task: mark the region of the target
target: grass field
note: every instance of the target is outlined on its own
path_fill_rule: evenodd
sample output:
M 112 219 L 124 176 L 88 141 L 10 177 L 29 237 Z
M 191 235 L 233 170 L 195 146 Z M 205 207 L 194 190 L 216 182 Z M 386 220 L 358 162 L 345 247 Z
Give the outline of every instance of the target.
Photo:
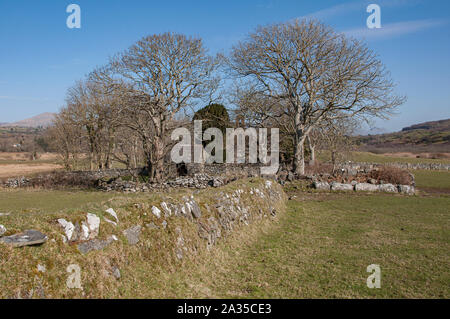
M 411 172 L 415 175 L 416 183 L 417 187 L 421 188 L 425 190 L 437 190 L 446 191 L 450 194 L 450 171 L 439 171 L 419 170 L 415 170 Z
M 288 201 L 286 211 L 279 214 L 277 222 L 251 225 L 222 242 L 209 253 L 183 262 L 182 266 L 157 267 L 158 254 L 125 246 L 100 252 L 92 252 L 87 259 L 72 249 L 60 246 L 62 255 L 47 264 L 58 265 L 67 259 L 86 263 L 91 276 L 102 278 L 96 271 L 100 272 L 106 257 L 120 263 L 122 279 L 103 282 L 89 282 L 85 297 L 145 298 L 391 298 L 450 298 L 450 195 L 444 192 L 439 194 L 422 192 L 417 196 L 378 194 L 353 194 L 305 192 L 302 188 L 289 186 L 285 188 L 292 200 Z M 70 214 L 79 215 L 80 210 L 98 212 L 113 203 L 143 203 L 152 203 L 158 194 L 130 195 L 94 192 L 38 191 L 0 191 L 0 212 L 11 212 L 18 215 L 0 218 L 0 223 L 6 224 L 9 217 L 16 221 L 10 226 L 17 231 L 21 223 L 31 226 L 39 220 L 53 220 L 58 216 Z M 419 188 L 448 189 L 449 172 L 416 171 L 416 181 Z M 380 289 L 370 289 L 366 287 L 367 265 L 380 264 L 382 277 Z M 149 247 L 165 250 L 164 239 L 148 238 Z M 79 293 L 54 292 L 55 297 L 84 297 Z M 0 287 L 7 292 L 10 280 L 0 275 Z M 36 250 L 27 265 L 43 253 Z
M 410 163 L 414 164 L 423 163 L 448 164 L 450 164 L 450 159 L 448 158 L 437 159 L 425 158 L 418 158 L 407 156 L 400 156 L 404 153 L 377 154 L 369 152 L 352 152 L 346 156 L 346 160 L 350 160 L 354 162 L 379 163 L 379 164 L 392 163 Z M 320 161 L 325 162 L 330 161 L 330 154 L 326 151 L 319 151 L 317 156 Z
M 165 296 L 174 296 L 236 298 L 449 298 L 450 262 L 448 254 L 450 250 L 450 197 L 428 198 L 403 197 L 382 195 L 368 196 L 345 195 L 324 197 L 316 194 L 307 201 L 289 201 L 287 212 L 280 219 L 278 224 L 270 226 L 244 245 L 237 242 L 221 248 L 220 257 L 214 256 L 203 266 L 193 273 L 183 273 L 171 279 L 174 292 Z M 367 274 L 366 267 L 372 264 L 380 265 L 382 274 L 381 289 L 369 289 L 366 285 Z M 185 283 L 197 284 L 200 289 L 193 290 Z
M 0 212 L 14 212 L 14 213 L 35 211 L 36 212 L 54 212 L 68 210 L 74 210 L 89 206 L 89 204 L 101 202 L 118 195 L 110 193 L 91 191 L 55 191 L 41 190 L 5 190 L 0 192 Z
M 415 164 L 422 163 L 439 163 L 448 164 L 450 163 L 450 159 L 434 159 L 420 158 L 393 156 L 391 153 L 389 156 L 381 154 L 377 154 L 366 152 L 353 152 L 349 158 L 353 161 L 358 162 L 381 163 L 379 164 L 388 163 L 411 163 Z

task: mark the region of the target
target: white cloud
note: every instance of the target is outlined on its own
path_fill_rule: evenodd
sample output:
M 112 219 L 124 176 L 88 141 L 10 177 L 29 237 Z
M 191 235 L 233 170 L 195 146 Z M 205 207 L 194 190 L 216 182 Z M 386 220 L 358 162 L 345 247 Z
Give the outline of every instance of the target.
M 381 8 L 394 7 L 400 7 L 410 5 L 416 5 L 422 2 L 422 0 L 369 0 L 365 1 L 359 1 L 347 2 L 343 3 L 327 8 L 323 9 L 307 15 L 299 17 L 300 19 L 305 18 L 312 18 L 322 20 L 336 16 L 358 11 L 363 12 L 361 13 L 366 14 L 366 9 L 369 4 L 374 3 L 378 4 Z
M 367 38 L 380 39 L 389 38 L 412 33 L 432 28 L 442 26 L 448 22 L 445 20 L 428 19 L 424 20 L 419 20 L 407 21 L 382 25 L 382 27 L 378 29 L 370 29 L 366 27 L 347 30 L 343 32 L 344 34 L 358 38 Z
M 350 3 L 345 3 L 337 5 L 317 11 L 313 13 L 300 17 L 298 18 L 312 18 L 322 20 L 334 16 L 354 11 L 364 7 L 364 4 L 360 2 L 348 2 Z

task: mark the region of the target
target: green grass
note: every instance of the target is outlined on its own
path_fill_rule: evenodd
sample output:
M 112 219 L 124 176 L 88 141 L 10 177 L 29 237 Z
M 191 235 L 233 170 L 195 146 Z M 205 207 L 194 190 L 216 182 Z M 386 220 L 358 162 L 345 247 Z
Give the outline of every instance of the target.
M 401 157 L 397 157 L 389 156 L 367 152 L 352 152 L 351 154 L 346 156 L 346 160 L 350 160 L 356 162 L 378 163 L 382 164 L 389 163 L 410 163 L 414 164 L 423 163 L 448 164 L 450 164 L 450 159 L 433 159 L 419 158 Z M 319 151 L 317 157 L 321 162 L 330 162 L 330 157 L 328 151 Z
M 357 162 L 363 162 L 382 163 L 380 164 L 387 163 L 411 163 L 415 164 L 422 163 L 439 163 L 448 164 L 450 163 L 450 159 L 435 159 L 415 158 L 399 157 L 395 157 L 377 154 L 366 152 L 353 152 L 350 157 L 351 160 Z
M 37 280 L 28 274 L 39 263 L 45 263 L 49 271 L 44 275 L 38 274 L 53 297 L 83 297 L 79 291 L 69 291 L 63 287 L 66 278 L 65 267 L 71 263 L 79 263 L 84 269 L 83 278 L 85 297 L 114 298 L 148 297 L 153 298 L 450 298 L 450 264 L 450 195 L 409 196 L 382 194 L 311 193 L 302 185 L 294 187 L 288 185 L 284 188 L 296 199 L 288 201 L 286 211 L 279 211 L 276 222 L 258 222 L 232 234 L 207 253 L 200 249 L 195 257 L 178 263 L 167 257 L 176 238 L 175 228 L 179 225 L 193 236 L 198 231 L 183 218 L 170 218 L 167 231 L 144 231 L 141 244 L 132 247 L 125 244 L 121 231 L 139 222 L 145 224 L 151 220 L 160 225 L 161 220 L 155 220 L 149 210 L 153 204 L 161 201 L 162 196 L 178 198 L 193 191 L 187 190 L 164 194 L 144 194 L 122 195 L 96 192 L 26 191 L 0 192 L 0 211 L 7 210 L 23 213 L 0 217 L 0 223 L 9 224 L 14 231 L 35 225 L 48 234 L 51 240 L 41 247 L 0 251 L 0 296 L 8 296 L 26 287 L 35 285 Z M 80 255 L 73 246 L 63 244 L 60 239 L 61 230 L 53 222 L 58 218 L 81 219 L 83 207 L 88 207 L 90 212 L 101 213 L 106 207 L 114 207 L 122 220 L 117 228 L 103 222 L 100 237 L 113 233 L 119 236 L 119 242 L 103 251 L 93 252 L 86 256 Z M 415 171 L 418 187 L 434 187 L 439 190 L 448 187 L 449 172 Z M 366 285 L 367 265 L 378 264 L 381 268 L 381 289 L 369 289 Z M 233 190 L 240 185 L 233 183 L 223 188 L 206 190 L 194 195 L 202 197 L 213 207 L 216 193 L 224 189 Z M 116 280 L 102 274 L 108 268 L 110 263 L 118 264 L 123 278 Z M 34 215 L 34 207 L 43 213 Z M 143 207 L 136 209 L 135 202 Z M 2 260 L 7 261 L 2 267 Z
M 282 216 L 278 224 L 258 235 L 256 239 L 241 245 L 222 248 L 227 254 L 226 263 L 215 263 L 192 275 L 174 278 L 172 286 L 179 287 L 176 296 L 181 297 L 187 294 L 192 297 L 262 298 L 450 298 L 450 289 L 448 284 L 450 280 L 448 252 L 450 248 L 450 197 L 432 198 L 408 197 L 378 195 L 366 196 L 341 195 L 336 198 L 289 202 L 287 213 Z M 381 289 L 369 289 L 366 285 L 367 274 L 366 267 L 372 264 L 380 265 L 382 274 Z M 207 286 L 194 293 L 185 290 L 183 284 L 189 277 L 189 282 L 198 282 L 200 286 Z
M 22 212 L 26 211 L 47 212 L 54 212 L 69 209 L 74 210 L 87 205 L 90 203 L 97 203 L 111 198 L 116 195 L 114 193 L 110 193 L 90 191 L 64 191 L 32 190 L 11 190 L 9 191 L 0 191 L 0 212 Z
M 152 205 L 159 206 L 162 200 L 174 203 L 186 202 L 181 197 L 195 195 L 201 207 L 202 215 L 199 220 L 206 226 L 210 216 L 218 214 L 214 206 L 219 192 L 226 192 L 229 196 L 238 189 L 247 190 L 240 197 L 259 224 L 260 210 L 254 203 L 258 200 L 265 214 L 270 215 L 272 207 L 282 212 L 284 204 L 283 198 L 276 202 L 270 202 L 266 194 L 265 199 L 250 196 L 250 187 L 257 187 L 266 192 L 263 180 L 254 178 L 229 184 L 219 189 L 208 189 L 200 191 L 186 189 L 152 193 L 130 194 L 110 194 L 113 198 L 101 201 L 98 197 L 86 198 L 83 208 L 74 209 L 70 206 L 60 211 L 52 211 L 58 208 L 39 201 L 60 201 L 61 197 L 68 195 L 60 192 L 41 192 L 42 198 L 34 197 L 35 205 L 41 204 L 46 205 L 41 213 L 33 210 L 16 212 L 5 216 L 0 216 L 0 223 L 6 226 L 7 230 L 6 236 L 28 229 L 38 229 L 50 238 L 44 245 L 33 247 L 13 248 L 0 242 L 0 298 L 23 296 L 33 289 L 38 290 L 41 285 L 48 298 L 106 298 L 113 297 L 132 298 L 174 296 L 167 286 L 168 278 L 174 278 L 181 274 L 189 275 L 193 268 L 185 265 L 199 266 L 204 263 L 207 253 L 207 242 L 198 236 L 198 225 L 185 218 L 175 216 L 158 218 L 151 212 Z M 61 217 L 79 224 L 86 219 L 86 212 L 94 213 L 101 217 L 105 215 L 104 210 L 110 207 L 114 208 L 120 220 L 117 226 L 101 222 L 99 238 L 104 239 L 113 234 L 119 239 L 101 251 L 93 251 L 84 256 L 79 252 L 75 244 L 64 244 L 62 237 L 63 231 L 56 221 Z M 65 284 L 67 277 L 66 267 L 71 264 L 79 264 L 82 270 L 82 281 L 84 290 L 68 289 Z M 130 246 L 122 231 L 137 225 L 143 226 L 139 244 Z M 180 237 L 182 231 L 183 251 L 184 257 L 182 261 L 175 257 L 175 250 Z M 118 265 L 122 275 L 120 282 L 110 275 L 111 265 Z M 37 271 L 37 264 L 45 265 L 47 270 L 44 274 Z M 241 223 L 234 225 L 234 230 L 245 226 Z M 145 227 L 152 222 L 157 228 Z M 72 198 L 66 205 L 73 205 Z M 15 207 L 10 200 L 10 208 Z M 163 219 L 168 223 L 163 226 Z M 225 238 L 225 230 L 221 236 Z
M 415 170 L 411 172 L 414 174 L 416 182 L 416 186 L 420 188 L 427 188 L 439 190 L 450 190 L 450 171 L 442 171 L 420 170 Z

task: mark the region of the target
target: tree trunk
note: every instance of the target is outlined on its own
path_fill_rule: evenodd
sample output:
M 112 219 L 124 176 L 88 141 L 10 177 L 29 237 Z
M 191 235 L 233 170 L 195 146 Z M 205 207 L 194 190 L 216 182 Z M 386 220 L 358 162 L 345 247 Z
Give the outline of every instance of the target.
M 164 147 L 163 138 L 159 136 L 155 136 L 154 143 L 154 151 L 153 158 L 154 160 L 152 164 L 153 168 L 153 173 L 152 177 L 158 182 L 162 180 L 162 178 L 164 171 Z
M 90 154 L 90 171 L 94 171 L 95 170 L 94 157 L 94 153 L 91 149 Z
M 311 139 L 309 135 L 308 134 L 307 141 L 308 141 L 308 145 L 310 152 L 310 158 L 309 165 L 311 165 L 311 166 L 315 164 L 315 158 L 316 160 L 315 151 L 315 147 L 317 147 L 313 144 Z
M 295 117 L 295 121 L 296 131 L 294 143 L 295 150 L 294 151 L 294 171 L 298 176 L 306 174 L 305 173 L 304 145 L 307 137 L 305 133 L 304 127 L 301 121 L 301 114 L 302 113 L 298 112 Z
M 295 173 L 298 175 L 304 175 L 305 173 L 304 149 L 304 143 L 305 139 L 301 137 L 296 143 L 295 148 L 294 161 L 294 165 Z
M 333 167 L 333 172 L 335 171 L 336 167 L 336 151 L 332 150 L 331 153 L 331 159 Z
M 134 143 L 132 148 L 132 152 L 134 168 L 136 169 L 137 167 L 137 140 L 135 137 Z
M 315 146 L 311 146 L 311 143 L 310 146 L 310 165 L 315 165 L 315 159 L 316 161 L 315 152 Z

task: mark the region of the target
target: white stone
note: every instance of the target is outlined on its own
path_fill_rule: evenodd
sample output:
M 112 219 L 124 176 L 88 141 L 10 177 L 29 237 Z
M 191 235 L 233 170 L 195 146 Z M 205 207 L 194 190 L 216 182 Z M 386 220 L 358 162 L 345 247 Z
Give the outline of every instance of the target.
M 398 190 L 399 192 L 404 194 L 413 195 L 415 194 L 415 190 L 414 186 L 404 185 L 398 185 Z
M 46 266 L 44 265 L 38 264 L 37 267 L 38 272 L 40 272 L 45 273 L 46 271 Z
M 367 183 L 357 183 L 355 186 L 355 191 L 363 191 L 372 192 L 376 192 L 379 190 L 378 186 L 373 184 Z
M 89 239 L 93 239 L 97 237 L 99 233 L 100 223 L 100 219 L 97 215 L 89 213 L 87 215 L 87 225 L 89 229 Z
M 111 215 L 111 216 L 115 218 L 116 222 L 120 222 L 119 221 L 118 217 L 115 211 L 113 210 L 115 209 L 110 208 L 105 211 L 106 212 Z
M 384 192 L 393 193 L 397 193 L 398 191 L 397 187 L 392 184 L 380 184 L 382 185 L 378 185 L 379 191 Z
M 192 213 L 192 209 L 193 209 L 190 202 L 186 202 L 182 208 L 181 211 L 182 211 L 184 215 L 188 216 Z
M 160 204 L 165 213 L 166 218 L 167 217 L 171 216 L 172 213 L 170 208 L 168 206 L 166 202 L 163 202 Z
M 113 221 L 108 219 L 109 218 L 104 217 L 104 220 L 109 223 L 115 226 L 117 226 L 117 223 Z
M 336 182 L 332 182 L 334 183 L 331 183 L 331 190 L 336 191 L 353 191 L 354 188 L 353 187 L 351 184 L 345 184 Z
M 154 215 L 158 218 L 162 217 L 161 216 L 161 210 L 154 206 L 153 206 L 151 210 Z
M 6 229 L 3 225 L 0 225 L 0 236 L 1 236 L 6 233 L 7 230 Z
M 321 182 L 315 181 L 314 184 L 314 188 L 320 190 L 328 190 L 329 192 L 330 188 L 330 184 L 326 182 Z
M 74 233 L 75 227 L 73 223 L 69 222 L 64 219 L 58 219 L 58 223 L 64 228 L 65 235 L 67 240 L 70 241 L 72 238 Z
M 270 188 L 272 186 L 272 182 L 270 181 L 265 181 L 265 186 L 266 188 Z
M 82 221 L 81 230 L 81 240 L 88 240 L 89 238 L 89 228 L 84 221 L 83 223 Z

